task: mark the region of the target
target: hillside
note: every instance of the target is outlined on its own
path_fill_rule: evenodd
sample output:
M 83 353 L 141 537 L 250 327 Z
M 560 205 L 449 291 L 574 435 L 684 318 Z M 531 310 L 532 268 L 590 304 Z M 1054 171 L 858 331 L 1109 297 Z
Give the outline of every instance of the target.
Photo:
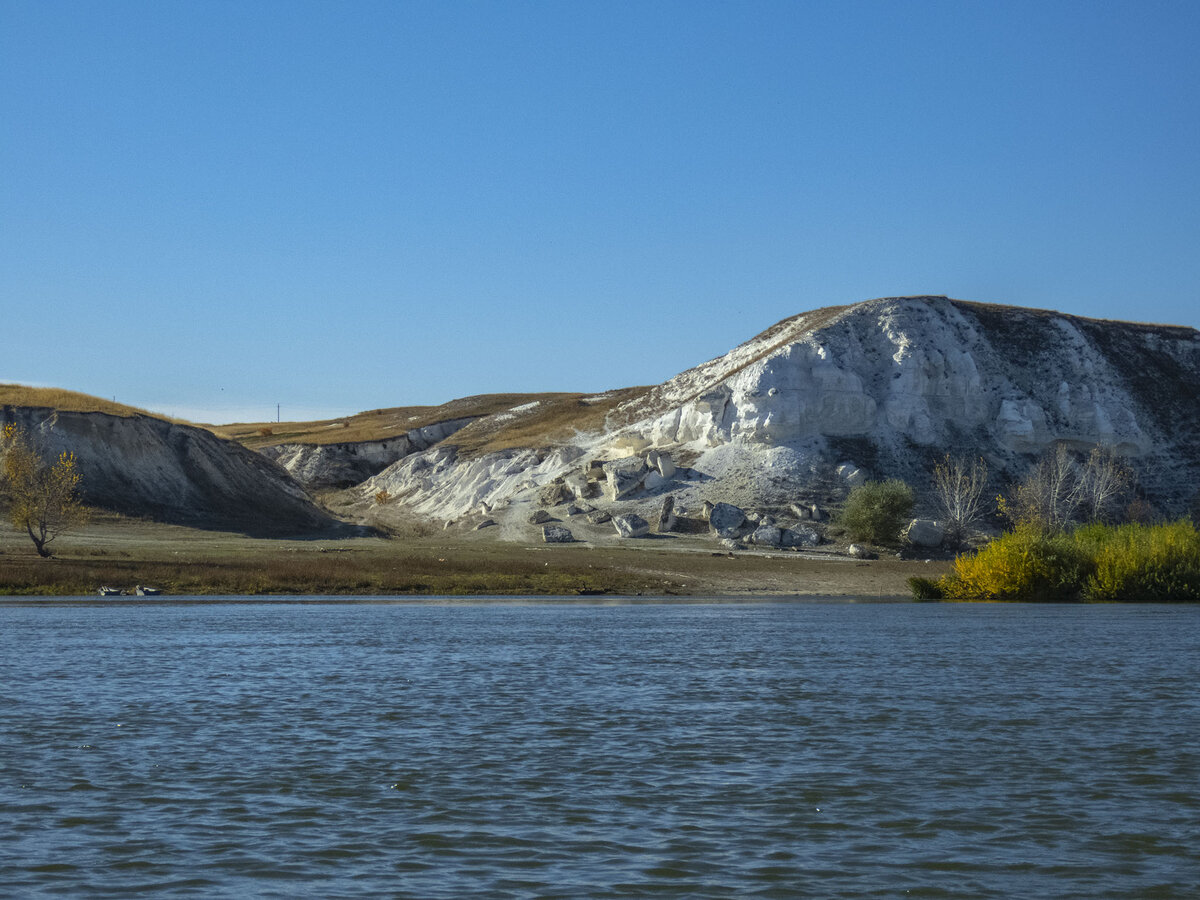
M 311 421 L 244 423 L 204 426 L 220 436 L 233 439 L 253 449 L 282 444 L 302 444 L 319 445 L 384 441 L 396 438 L 416 429 L 451 420 L 475 418 L 501 412 L 512 407 L 548 397 L 564 396 L 552 394 L 491 394 L 461 398 L 436 406 L 412 406 L 369 410 L 342 418 Z
M 404 407 L 369 411 L 340 419 L 301 423 L 247 424 L 208 427 L 215 433 L 235 439 L 279 463 L 293 477 L 310 489 L 346 488 L 359 483 L 406 456 L 423 451 L 453 436 L 455 445 L 465 452 L 481 453 L 573 437 L 578 431 L 604 429 L 606 416 L 619 401 L 631 395 L 631 391 L 619 391 L 596 397 L 565 393 L 480 395 L 459 399 L 434 407 Z
M 68 451 L 77 457 L 84 499 L 91 505 L 126 515 L 206 528 L 231 529 L 254 535 L 301 534 L 333 528 L 338 523 L 314 504 L 305 491 L 274 463 L 232 441 L 220 439 L 205 429 L 172 421 L 71 392 L 6 390 L 0 397 L 0 424 L 13 423 L 28 431 L 49 457 Z
M 1059 441 L 1083 451 L 1103 444 L 1129 459 L 1149 500 L 1166 514 L 1185 511 L 1200 480 L 1200 339 L 1193 328 L 1103 321 L 1055 313 L 929 297 L 906 297 L 824 308 L 785 320 L 729 352 L 650 389 L 615 392 L 602 398 L 603 416 L 581 407 L 558 411 L 552 429 L 524 425 L 520 418 L 492 424 L 488 442 L 459 442 L 458 435 L 399 461 L 342 498 L 344 509 L 374 522 L 415 515 L 468 523 L 482 516 L 509 518 L 513 533 L 547 486 L 563 482 L 590 504 L 651 515 L 668 493 L 685 509 L 720 500 L 777 512 L 796 499 L 835 503 L 847 490 L 837 471 L 902 477 L 923 492 L 934 464 L 947 452 L 985 456 L 998 488 L 1021 476 L 1037 456 Z M 677 473 L 649 488 L 608 500 L 597 462 L 647 457 L 652 451 L 672 457 Z
M 782 321 L 725 354 L 649 388 L 625 388 L 594 395 L 570 393 L 479 395 L 436 406 L 386 408 L 320 422 L 192 427 L 76 394 L 0 386 L 3 416 L 39 430 L 51 447 L 74 450 L 84 465 L 91 500 L 114 510 L 165 519 L 265 530 L 322 527 L 330 523 L 301 487 L 321 491 L 329 508 L 356 522 L 392 528 L 498 525 L 490 534 L 524 541 L 541 533 L 528 519 L 542 509 L 561 519 L 572 509 L 571 528 L 587 540 L 614 540 L 604 516 L 634 513 L 654 521 L 669 497 L 680 520 L 701 523 L 706 506 L 723 501 L 789 526 L 811 506 L 837 506 L 855 480 L 900 476 L 926 500 L 932 467 L 948 453 L 985 457 L 996 493 L 1024 475 L 1039 455 L 1060 442 L 1083 452 L 1100 445 L 1120 452 L 1136 472 L 1143 497 L 1163 514 L 1180 515 L 1194 502 L 1200 478 L 1200 333 L 1185 327 L 1105 321 L 1057 313 L 924 296 L 888 298 L 813 310 Z

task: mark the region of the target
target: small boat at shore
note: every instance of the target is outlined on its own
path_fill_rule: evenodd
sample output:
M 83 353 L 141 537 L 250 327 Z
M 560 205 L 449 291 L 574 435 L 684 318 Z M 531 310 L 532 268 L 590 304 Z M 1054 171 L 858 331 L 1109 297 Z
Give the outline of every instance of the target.
M 123 590 L 106 586 L 101 586 L 98 590 L 98 594 L 103 597 L 119 596 L 123 596 L 126 594 Z
M 137 596 L 159 596 L 162 592 L 160 589 L 141 585 L 138 585 L 135 590 Z

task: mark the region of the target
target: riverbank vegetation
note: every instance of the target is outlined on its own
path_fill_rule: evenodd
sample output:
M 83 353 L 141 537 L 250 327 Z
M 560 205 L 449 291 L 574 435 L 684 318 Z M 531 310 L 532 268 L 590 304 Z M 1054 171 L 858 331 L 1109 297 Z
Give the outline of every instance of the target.
M 880 482 L 870 480 L 851 490 L 838 520 L 852 540 L 864 541 L 879 545 L 888 545 L 897 542 L 900 531 L 909 519 L 914 503 L 914 495 L 912 489 L 898 478 Z
M 936 579 L 913 577 L 909 582 L 916 599 L 977 600 L 1001 600 L 1043 602 L 1200 602 L 1200 534 L 1189 520 L 1162 524 L 1084 525 L 1070 531 L 1054 531 L 1026 523 L 1005 534 L 976 553 L 958 556 L 950 573 Z

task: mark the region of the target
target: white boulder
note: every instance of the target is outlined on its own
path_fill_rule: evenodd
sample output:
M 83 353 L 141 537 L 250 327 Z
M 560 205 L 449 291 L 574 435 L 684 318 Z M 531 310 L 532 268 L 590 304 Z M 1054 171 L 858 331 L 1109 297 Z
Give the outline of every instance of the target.
M 783 529 L 780 544 L 785 547 L 817 546 L 821 540 L 817 532 L 809 527 L 798 526 L 793 528 Z
M 780 546 L 782 538 L 782 530 L 778 527 L 772 524 L 762 524 L 753 533 L 750 539 L 752 543 L 757 545 L 777 547 Z
M 720 502 L 713 505 L 709 518 L 710 529 L 722 538 L 730 538 L 735 536 L 742 527 L 746 519 L 744 511 L 738 507 L 724 502 Z
M 643 536 L 649 533 L 651 525 L 643 518 L 636 514 L 627 514 L 613 517 L 612 521 L 619 536 L 623 538 L 634 538 Z
M 945 528 L 936 521 L 928 519 L 913 519 L 901 534 L 913 547 L 933 548 L 940 547 L 945 537 Z
M 639 457 L 626 457 L 604 463 L 604 470 L 611 499 L 619 500 L 640 489 L 649 470 L 644 461 Z

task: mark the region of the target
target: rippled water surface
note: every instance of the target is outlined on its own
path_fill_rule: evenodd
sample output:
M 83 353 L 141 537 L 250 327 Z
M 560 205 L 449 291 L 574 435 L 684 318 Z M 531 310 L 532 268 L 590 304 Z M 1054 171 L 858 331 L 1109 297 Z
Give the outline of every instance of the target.
M 0 607 L 0 894 L 394 897 L 1198 897 L 1200 887 L 1200 610 L 1194 607 L 790 604 L 734 605 L 452 605 L 392 604 L 56 605 Z

